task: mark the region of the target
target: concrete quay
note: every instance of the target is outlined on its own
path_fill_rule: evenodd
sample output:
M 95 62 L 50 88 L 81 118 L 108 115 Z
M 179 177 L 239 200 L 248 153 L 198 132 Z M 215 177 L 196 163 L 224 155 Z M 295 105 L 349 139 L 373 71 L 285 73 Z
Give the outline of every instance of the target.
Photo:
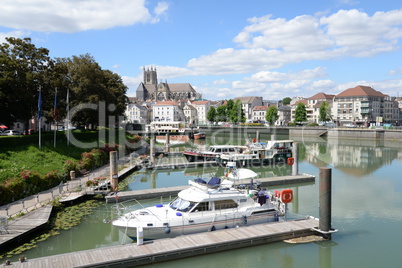
M 119 202 L 136 199 L 138 200 L 142 199 L 146 199 L 162 197 L 168 197 L 176 195 L 179 192 L 189 187 L 188 185 L 182 186 L 161 188 L 141 190 L 131 191 L 125 191 L 117 193 L 113 192 L 105 196 L 105 198 L 107 203 Z M 315 182 L 315 176 L 307 174 L 301 174 L 297 175 L 293 175 L 276 177 L 260 178 L 256 180 L 261 182 L 262 186 L 277 186 L 294 184 L 299 183 L 311 183 Z M 250 180 L 245 180 L 238 183 L 244 184 L 248 184 Z M 118 196 L 118 198 L 115 197 Z

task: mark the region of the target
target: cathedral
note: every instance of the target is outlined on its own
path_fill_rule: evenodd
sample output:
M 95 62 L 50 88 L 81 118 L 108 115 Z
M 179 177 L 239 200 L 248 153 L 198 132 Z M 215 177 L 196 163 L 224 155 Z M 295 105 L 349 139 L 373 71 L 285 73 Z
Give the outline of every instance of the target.
M 195 91 L 193 87 L 188 83 L 172 83 L 162 82 L 162 81 L 158 83 L 157 78 L 157 73 L 156 68 L 147 68 L 146 70 L 144 66 L 143 73 L 143 82 L 140 83 L 136 90 L 136 96 L 139 101 L 166 101 L 189 100 L 200 99 L 201 95 Z

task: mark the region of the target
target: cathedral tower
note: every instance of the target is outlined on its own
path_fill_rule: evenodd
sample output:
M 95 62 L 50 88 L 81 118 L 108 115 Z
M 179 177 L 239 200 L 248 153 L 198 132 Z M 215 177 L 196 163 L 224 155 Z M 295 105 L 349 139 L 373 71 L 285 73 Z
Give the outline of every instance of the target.
M 143 83 L 146 85 L 157 85 L 157 72 L 155 67 L 155 70 L 152 66 L 149 70 L 149 68 L 146 70 L 144 66 L 143 71 Z

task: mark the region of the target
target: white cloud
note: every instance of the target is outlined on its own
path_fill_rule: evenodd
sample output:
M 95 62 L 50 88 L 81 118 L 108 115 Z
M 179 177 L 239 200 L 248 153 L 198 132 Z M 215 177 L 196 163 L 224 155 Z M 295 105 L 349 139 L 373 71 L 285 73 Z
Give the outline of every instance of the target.
M 313 79 L 327 76 L 327 73 L 325 72 L 326 68 L 320 67 L 318 67 L 314 69 L 303 70 L 295 73 L 289 72 L 290 73 L 285 73 L 266 71 L 259 72 L 253 75 L 249 79 L 253 81 L 257 81 L 263 83 L 268 83 L 285 81 L 297 79 Z
M 82 0 L 78 1 L 64 0 L 43 0 L 37 1 L 15 0 L 2 0 L 2 14 L 0 17 L 0 25 L 6 27 L 17 29 L 26 29 L 31 31 L 48 32 L 63 32 L 70 33 L 94 29 L 106 29 L 118 26 L 126 26 L 138 23 L 150 23 L 158 21 L 159 16 L 164 16 L 168 6 L 165 2 L 158 3 L 155 12 L 156 16 L 152 17 L 145 5 L 145 0 Z
M 214 81 L 213 82 L 214 85 L 220 85 L 227 84 L 230 82 L 225 80 L 225 79 L 222 79 Z
M 244 73 L 270 70 L 281 67 L 286 64 L 296 63 L 311 60 L 325 60 L 349 57 L 371 57 L 380 53 L 394 51 L 400 49 L 398 42 L 402 35 L 402 10 L 395 10 L 387 12 L 378 12 L 371 16 L 366 13 L 356 10 L 341 10 L 336 13 L 320 17 L 304 15 L 288 20 L 283 18 L 273 19 L 271 15 L 248 19 L 250 25 L 246 27 L 232 40 L 242 48 L 238 49 L 230 48 L 220 49 L 210 54 L 191 59 L 186 66 L 193 69 L 196 74 L 212 74 L 218 75 L 225 74 Z
M 6 43 L 6 37 L 25 38 L 28 34 L 29 36 L 29 33 L 25 31 L 11 31 L 13 32 L 1 33 L 0 31 L 0 44 L 5 43 Z

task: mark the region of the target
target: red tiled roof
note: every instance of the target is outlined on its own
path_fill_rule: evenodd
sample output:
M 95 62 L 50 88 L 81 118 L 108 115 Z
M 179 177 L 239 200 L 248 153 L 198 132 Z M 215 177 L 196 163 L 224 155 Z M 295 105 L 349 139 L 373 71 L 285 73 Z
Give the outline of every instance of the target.
M 264 111 L 268 110 L 268 107 L 266 106 L 255 106 L 253 109 L 253 111 Z
M 158 106 L 165 106 L 167 105 L 178 106 L 178 104 L 176 102 L 172 101 L 166 101 L 162 102 L 159 102 L 153 105 Z
M 332 95 L 326 94 L 322 92 L 320 92 L 309 98 L 310 100 L 325 99 L 331 99 L 331 100 L 333 99 L 335 95 Z
M 195 101 L 191 103 L 194 105 L 205 105 L 210 101 Z
M 372 88 L 371 87 L 358 85 L 359 86 L 353 87 L 355 88 L 350 88 L 336 95 L 336 97 L 343 97 L 362 96 L 369 96 L 384 97 L 385 95 L 380 92 L 375 90 Z

